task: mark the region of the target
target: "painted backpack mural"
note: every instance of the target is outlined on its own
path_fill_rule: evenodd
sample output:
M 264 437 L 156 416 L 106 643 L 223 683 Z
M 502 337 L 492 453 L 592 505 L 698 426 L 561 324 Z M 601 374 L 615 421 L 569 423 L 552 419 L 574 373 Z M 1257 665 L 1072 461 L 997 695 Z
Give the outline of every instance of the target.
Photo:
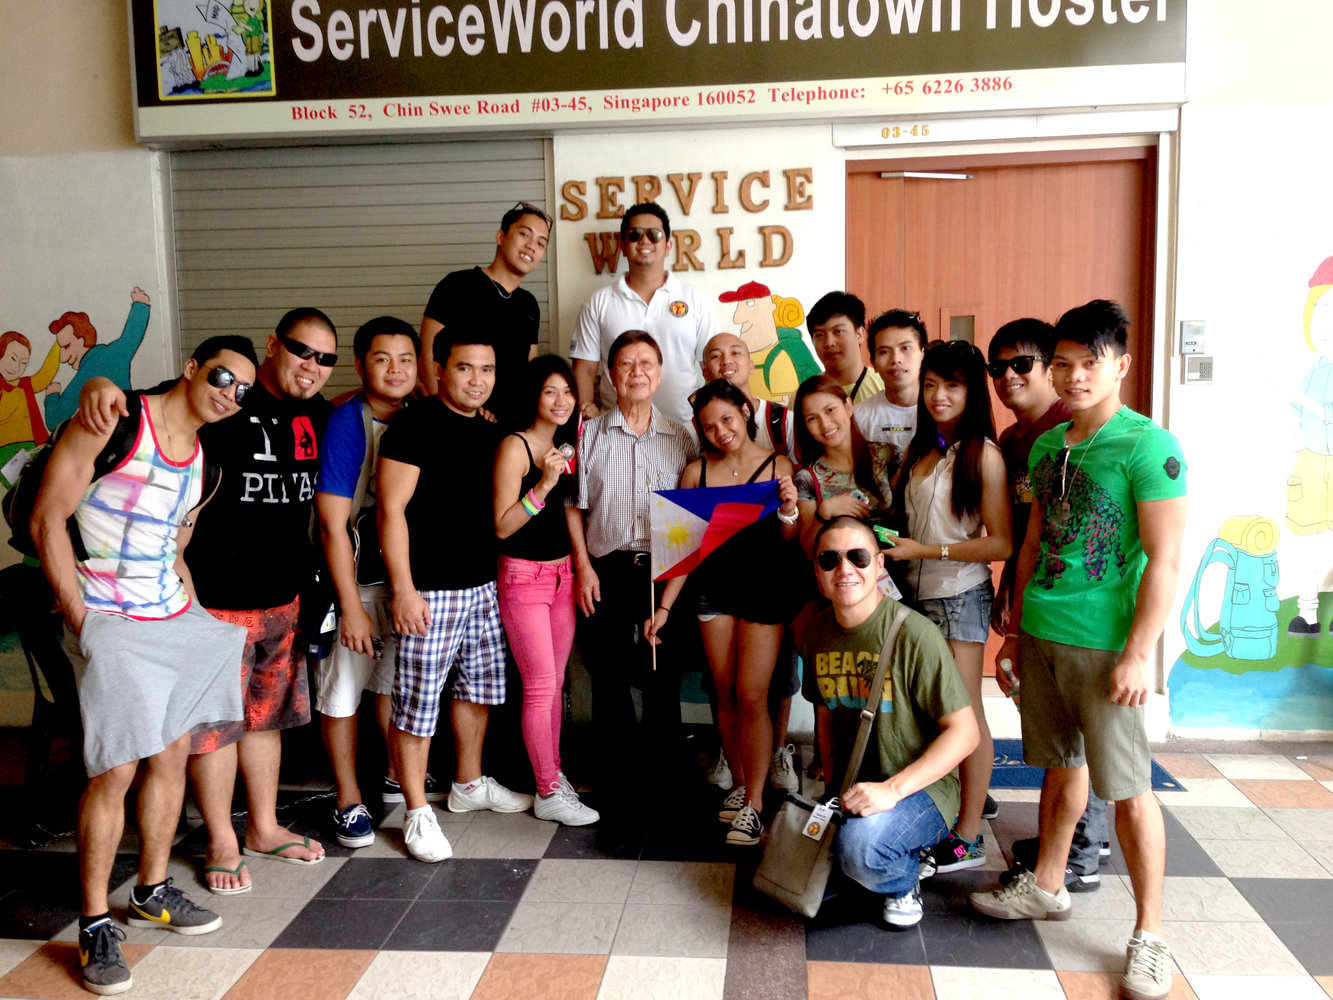
M 1333 304 L 1333 259 L 1325 259 L 1309 279 L 1303 319 L 1305 344 L 1317 357 L 1298 384 L 1290 407 L 1296 420 L 1290 448 L 1295 454 L 1287 481 L 1285 578 L 1295 592 L 1284 599 L 1279 596 L 1278 525 L 1267 517 L 1250 515 L 1228 518 L 1203 554 L 1182 608 L 1180 626 L 1187 648 L 1168 674 L 1172 728 L 1293 731 L 1333 729 L 1333 594 L 1327 585 L 1333 560 L 1333 492 Z M 1215 593 L 1218 579 L 1223 582 L 1220 597 Z

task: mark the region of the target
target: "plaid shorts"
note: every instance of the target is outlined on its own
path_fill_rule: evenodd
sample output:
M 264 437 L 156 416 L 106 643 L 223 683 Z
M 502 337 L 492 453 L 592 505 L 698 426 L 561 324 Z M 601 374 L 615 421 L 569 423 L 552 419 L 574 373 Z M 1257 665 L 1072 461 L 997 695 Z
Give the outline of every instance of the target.
M 311 720 L 309 685 L 304 659 L 296 645 L 299 597 L 288 604 L 270 609 L 241 610 L 207 609 L 215 619 L 246 628 L 246 641 L 239 669 L 245 716 L 244 721 L 199 730 L 192 734 L 190 754 L 211 752 L 238 741 L 244 732 L 279 730 L 304 725 Z
M 450 673 L 454 674 L 453 695 L 458 700 L 481 705 L 501 705 L 506 699 L 505 671 L 506 647 L 498 606 L 496 585 L 494 580 L 476 588 L 421 592 L 428 606 L 431 623 L 425 636 L 399 634 L 393 696 L 393 726 L 405 732 L 424 737 L 435 735 L 443 689 Z

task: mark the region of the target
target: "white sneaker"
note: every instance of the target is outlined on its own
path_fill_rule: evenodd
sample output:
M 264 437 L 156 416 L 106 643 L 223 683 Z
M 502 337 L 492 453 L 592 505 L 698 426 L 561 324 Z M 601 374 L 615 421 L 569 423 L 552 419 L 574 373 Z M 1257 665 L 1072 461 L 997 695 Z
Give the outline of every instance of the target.
M 582 803 L 576 793 L 560 784 L 553 784 L 551 795 L 545 798 L 539 796 L 535 799 L 533 810 L 536 818 L 572 826 L 585 826 L 596 822 L 601 818 L 598 812 Z
M 1160 937 L 1140 930 L 1127 944 L 1126 970 L 1121 979 L 1121 996 L 1130 1000 L 1162 1000 L 1170 995 L 1172 975 L 1169 948 Z
M 720 787 L 726 787 L 732 784 L 732 773 L 730 769 L 724 751 L 719 747 L 717 755 L 705 776 L 707 783 Z
M 911 928 L 922 921 L 923 910 L 920 889 L 918 885 L 912 887 L 906 894 L 900 897 L 885 896 L 883 907 L 883 920 L 890 928 L 897 929 Z
M 800 789 L 800 779 L 793 765 L 795 750 L 794 745 L 789 744 L 774 751 L 769 771 L 768 780 L 770 787 L 776 790 L 799 793 Z
M 440 862 L 452 856 L 452 848 L 439 825 L 432 807 L 428 805 L 408 813 L 405 818 L 404 837 L 406 846 L 410 854 L 419 861 L 430 863 Z
M 489 810 L 501 813 L 515 813 L 525 811 L 533 807 L 533 796 L 511 791 L 492 779 L 484 775 L 464 787 L 455 782 L 449 794 L 447 804 L 450 811 L 457 813 L 482 810 Z

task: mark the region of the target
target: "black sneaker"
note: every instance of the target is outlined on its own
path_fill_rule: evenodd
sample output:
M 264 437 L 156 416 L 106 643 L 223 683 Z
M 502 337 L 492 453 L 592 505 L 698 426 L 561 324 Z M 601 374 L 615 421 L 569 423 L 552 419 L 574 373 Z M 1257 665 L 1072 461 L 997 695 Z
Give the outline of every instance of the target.
M 1065 870 L 1064 885 L 1070 893 L 1083 893 L 1095 891 L 1100 888 L 1100 875 L 1096 872 L 1089 875 L 1081 875 L 1068 866 Z M 999 880 L 1001 886 L 1006 887 L 1022 873 L 1031 870 L 1017 863 L 1013 868 L 1001 874 Z
M 125 933 L 107 917 L 80 931 L 78 944 L 83 984 L 87 990 L 100 995 L 114 995 L 129 991 L 133 985 L 132 976 L 119 945 L 126 937 Z
M 1039 838 L 1033 837 L 1014 841 L 1012 847 L 1012 853 L 1015 865 L 1019 866 L 1031 871 L 1035 871 L 1039 849 Z M 1109 857 L 1111 853 L 1110 843 L 1104 840 L 1099 848 L 1099 857 Z M 1080 876 L 1086 879 L 1091 878 L 1093 882 L 1097 881 L 1094 871 L 1091 876 Z M 1071 870 L 1074 865 L 1070 864 Z M 1071 862 L 1073 857 L 1071 853 Z
M 166 930 L 188 936 L 205 934 L 218 929 L 222 924 L 221 915 L 198 906 L 186 897 L 183 892 L 172 884 L 173 880 L 169 878 L 158 886 L 146 900 L 141 901 L 137 898 L 141 888 L 137 886 L 131 891 L 127 921 L 132 927 Z
M 998 804 L 989 793 L 987 794 L 981 815 L 981 819 L 990 820 L 998 817 L 999 808 Z
M 726 843 L 735 846 L 754 846 L 759 844 L 763 830 L 760 814 L 751 806 L 746 803 L 737 813 L 726 836 Z
M 405 798 L 401 790 L 399 782 L 386 776 L 383 783 L 382 796 L 382 802 L 386 807 L 405 802 Z M 425 798 L 427 802 L 439 802 L 447 798 L 448 791 L 441 788 L 435 778 L 428 772 L 425 777 Z
M 983 835 L 978 834 L 976 841 L 968 843 L 951 832 L 943 841 L 921 853 L 918 874 L 919 879 L 925 879 L 936 874 L 982 867 L 985 863 L 985 847 Z

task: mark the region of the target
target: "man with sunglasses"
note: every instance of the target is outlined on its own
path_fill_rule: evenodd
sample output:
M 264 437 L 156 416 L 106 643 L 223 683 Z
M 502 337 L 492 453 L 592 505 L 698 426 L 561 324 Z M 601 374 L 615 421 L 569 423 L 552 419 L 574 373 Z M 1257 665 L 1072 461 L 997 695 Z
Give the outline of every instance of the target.
M 620 239 L 628 270 L 612 283 L 592 294 L 580 312 L 570 350 L 584 417 L 595 417 L 600 412 L 593 401 L 598 369 L 616 338 L 630 329 L 649 332 L 662 352 L 661 382 L 654 403 L 662 412 L 689 428 L 693 421 L 689 396 L 701 386 L 700 366 L 706 344 L 721 329 L 710 301 L 700 290 L 683 283 L 666 268 L 673 244 L 668 216 L 660 205 L 650 202 L 633 205 L 621 220 Z M 602 407 L 609 412 L 616 407 L 616 393 L 611 372 L 603 366 L 599 388 Z
M 209 890 L 222 895 L 246 892 L 252 883 L 242 853 L 303 865 L 322 861 L 324 854 L 321 844 L 279 826 L 276 812 L 282 729 L 307 724 L 311 717 L 306 665 L 297 645 L 299 593 L 310 577 L 315 557 L 310 530 L 322 439 L 331 408 L 319 393 L 337 360 L 336 328 L 321 310 L 305 307 L 287 311 L 267 339 L 264 358 L 239 419 L 200 430 L 207 454 L 225 470 L 209 519 L 194 535 L 186 562 L 201 602 L 216 618 L 246 627 L 247 639 L 239 667 L 245 710 L 244 720 L 197 732 L 192 736 L 190 772 L 210 840 L 204 870 Z M 80 415 L 124 411 L 124 393 L 101 378 L 85 387 Z M 230 819 L 237 764 L 246 781 L 249 812 L 244 845 L 239 844 Z M 238 557 L 237 539 L 262 540 L 263 562 Z
M 870 443 L 889 443 L 895 447 L 899 458 L 905 454 L 915 432 L 921 365 L 927 343 L 926 328 L 917 313 L 895 308 L 880 314 L 870 323 L 869 336 L 872 363 L 883 382 L 883 392 L 855 404 L 854 419 L 864 438 Z
M 872 735 L 858 777 L 840 803 L 846 818 L 834 846 L 835 860 L 845 875 L 883 898 L 882 920 L 891 929 L 902 930 L 920 923 L 922 911 L 918 880 L 918 853 L 944 839 L 960 806 L 960 785 L 954 769 L 977 746 L 979 734 L 969 697 L 940 630 L 918 613 L 909 611 L 893 645 Z M 822 760 L 835 762 L 828 787 L 839 788 L 863 709 L 899 603 L 881 594 L 877 582 L 885 562 L 872 529 L 863 522 L 842 514 L 823 526 L 814 541 L 815 578 L 830 607 L 804 615 L 796 625 L 796 646 L 807 666 L 804 694 L 816 707 L 816 726 Z
M 1064 313 L 1051 337 L 1053 386 L 1073 414 L 1071 420 L 1043 434 L 1034 444 L 1029 464 L 1034 499 L 1016 573 L 1011 616 L 1018 635 L 1007 638 L 997 657 L 1012 660 L 1022 681 L 1024 757 L 1030 765 L 1044 767 L 1037 864 L 996 891 L 971 894 L 972 907 L 997 919 L 1066 919 L 1073 910 L 1065 883 L 1068 855 L 1090 781 L 1101 798 L 1116 802 L 1115 825 L 1134 891 L 1137 927 L 1128 945 L 1120 993 L 1130 1000 L 1162 1000 L 1171 990 L 1170 953 L 1160 934 L 1166 836 L 1160 806 L 1151 788 L 1151 755 L 1143 716 L 1152 686 L 1152 659 L 1175 596 L 1186 511 L 1185 467 L 1179 441 L 1165 429 L 1120 404 L 1120 385 L 1128 373 L 1127 316 L 1115 302 L 1098 299 Z
M 1055 391 L 1048 366 L 1053 328 L 1039 319 L 1023 318 L 1005 324 L 998 329 L 988 345 L 988 368 L 998 399 L 1015 415 L 1015 423 L 1002 432 L 998 441 L 1005 459 L 1013 515 L 1014 551 L 1004 566 L 992 609 L 992 629 L 1002 637 L 1018 632 L 1010 616 L 1018 557 L 1026 532 L 1034 492 L 1028 472 L 1029 457 L 1038 436 L 1071 418 L 1071 412 Z M 1100 886 L 1099 859 L 1110 854 L 1105 801 L 1089 791 L 1088 805 L 1076 828 L 1064 882 L 1070 892 L 1096 891 Z M 1034 870 L 1038 851 L 1038 837 L 1016 840 L 1013 846 L 1015 868 L 1000 878 L 1006 885 L 1022 870 Z
M 106 893 L 124 825 L 124 799 L 143 761 L 138 817 L 141 849 L 137 883 L 129 895 L 129 925 L 193 935 L 218 929 L 222 918 L 190 901 L 167 875 L 168 858 L 183 800 L 190 736 L 194 728 L 243 718 L 235 670 L 245 631 L 212 618 L 198 602 L 183 556 L 201 509 L 219 483 L 215 456 L 200 448 L 200 429 L 235 415 L 255 378 L 255 353 L 247 338 L 231 336 L 206 339 L 185 364 L 182 376 L 166 389 L 129 397 L 120 419 L 138 418 L 137 434 L 116 433 L 117 420 L 98 432 L 71 420 L 51 454 L 31 518 L 32 535 L 67 624 L 66 647 L 74 663 L 85 735 L 83 751 L 89 782 L 79 804 L 78 845 L 82 900 L 78 939 L 83 981 L 88 990 L 105 995 L 129 991 L 133 980 L 118 943 L 126 936 L 111 920 Z M 107 449 L 125 441 L 110 470 L 96 475 Z
M 496 384 L 486 408 L 506 428 L 516 417 L 518 378 L 527 361 L 536 356 L 541 311 L 534 295 L 519 286 L 545 256 L 553 220 L 537 206 L 521 201 L 503 215 L 495 237 L 496 251 L 490 264 L 448 273 L 436 286 L 425 309 L 421 325 L 422 355 L 419 374 L 427 396 L 436 396 L 439 388 L 432 345 L 443 330 L 447 339 L 461 332 L 470 335 L 485 332 L 496 353 Z

